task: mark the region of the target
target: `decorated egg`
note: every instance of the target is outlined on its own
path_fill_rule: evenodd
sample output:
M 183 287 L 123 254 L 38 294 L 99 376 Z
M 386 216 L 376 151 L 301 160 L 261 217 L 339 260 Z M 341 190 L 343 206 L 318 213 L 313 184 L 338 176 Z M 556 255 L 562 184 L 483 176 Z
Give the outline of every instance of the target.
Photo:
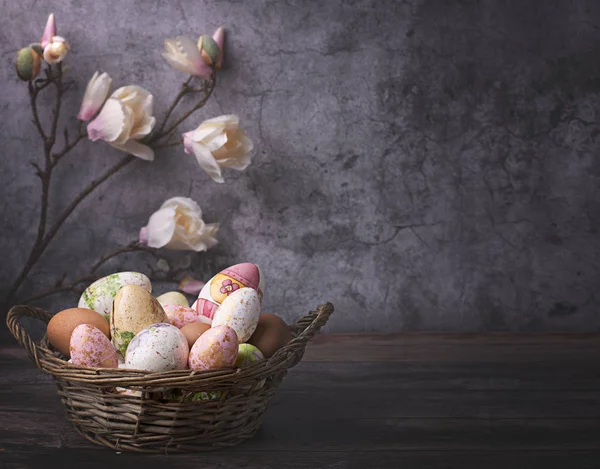
M 282 319 L 275 315 L 271 314 L 260 314 L 258 323 L 256 329 L 247 342 L 257 347 L 263 354 L 266 358 L 270 358 L 274 353 L 289 342 L 293 337 L 287 325 Z
M 238 339 L 236 333 L 232 328 L 225 325 L 221 325 L 213 327 L 201 335 L 192 347 L 189 353 L 189 368 L 193 370 L 206 370 L 230 367 L 234 365 L 237 357 L 238 349 Z
M 210 329 L 210 325 L 200 322 L 193 322 L 182 327 L 181 331 L 187 339 L 190 349 L 200 336 L 205 332 Z
M 111 343 L 107 337 L 100 329 L 88 324 L 81 324 L 74 329 L 70 339 L 70 352 L 71 360 L 73 364 L 91 367 L 106 368 L 118 368 L 118 362 L 117 355 Z
M 99 329 L 108 338 L 110 338 L 109 325 L 108 321 L 95 311 L 85 308 L 71 308 L 62 311 L 53 316 L 49 322 L 47 328 L 47 332 L 48 340 L 57 351 L 68 357 L 70 353 L 69 349 L 71 336 L 75 328 L 82 324 L 89 324 Z
M 110 313 L 113 301 L 117 293 L 123 286 L 130 285 L 136 285 L 141 287 L 149 293 L 151 293 L 151 283 L 147 276 L 143 274 L 135 272 L 120 272 L 102 278 L 89 285 L 81 296 L 78 305 L 79 308 L 88 308 L 108 317 Z
M 205 317 L 212 320 L 219 305 L 230 295 L 242 288 L 250 288 L 257 291 L 260 301 L 262 302 L 264 287 L 264 278 L 260 269 L 256 264 L 248 263 L 240 263 L 227 268 L 220 272 L 207 282 L 200 292 L 195 303 L 196 309 L 201 317 Z
M 187 340 L 181 331 L 176 327 L 170 324 L 164 323 L 158 323 L 145 328 L 136 335 L 130 342 L 125 355 L 125 364 L 126 368 L 156 372 L 185 369 L 188 361 L 189 349 Z
M 194 310 L 188 307 L 176 304 L 169 304 L 167 305 L 163 305 L 163 308 L 171 324 L 181 329 L 183 327 L 188 324 L 193 323 L 198 321 L 198 313 Z
M 136 285 L 125 285 L 116 295 L 113 304 L 110 321 L 111 333 L 111 339 L 115 348 L 124 356 L 129 343 L 141 330 L 150 325 L 158 323 L 169 323 L 168 318 L 159 302 L 145 289 Z
M 186 297 L 182 293 L 175 291 L 171 291 L 163 294 L 157 297 L 157 299 L 162 306 L 173 304 L 177 304 L 182 306 L 189 307 L 189 303 Z
M 212 326 L 226 325 L 232 328 L 236 331 L 240 343 L 247 341 L 254 331 L 257 325 L 261 309 L 260 300 L 256 291 L 250 288 L 242 288 L 237 290 L 226 298 L 219 307 L 215 314 L 212 322 Z

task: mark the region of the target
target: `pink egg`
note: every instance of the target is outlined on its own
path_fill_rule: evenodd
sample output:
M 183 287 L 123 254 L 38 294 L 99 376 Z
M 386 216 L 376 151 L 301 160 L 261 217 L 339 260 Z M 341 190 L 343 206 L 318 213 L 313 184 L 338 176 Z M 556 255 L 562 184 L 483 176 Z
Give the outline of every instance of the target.
M 219 306 L 219 304 L 207 299 L 199 298 L 195 304 L 197 313 L 201 321 L 209 324 L 211 323 L 215 313 Z
M 71 335 L 70 342 L 70 354 L 72 363 L 83 366 L 103 368 L 118 368 L 118 363 L 117 354 L 111 342 L 101 330 L 89 324 L 81 324 L 74 329 Z
M 238 340 L 236 332 L 230 326 L 222 325 L 210 329 L 204 333 L 197 339 L 189 353 L 189 368 L 193 370 L 206 370 L 230 367 L 234 366 L 238 353 Z
M 197 311 L 191 308 L 184 306 L 176 304 L 170 304 L 162 306 L 171 324 L 177 327 L 177 328 L 181 328 L 188 324 L 198 321 L 198 315 Z

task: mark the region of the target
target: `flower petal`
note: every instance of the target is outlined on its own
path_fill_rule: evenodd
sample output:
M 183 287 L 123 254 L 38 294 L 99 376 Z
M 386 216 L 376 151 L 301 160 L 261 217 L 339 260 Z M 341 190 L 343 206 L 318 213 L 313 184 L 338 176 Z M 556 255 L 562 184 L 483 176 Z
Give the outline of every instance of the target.
M 112 81 L 111 77 L 106 73 L 102 73 L 101 76 L 97 70 L 88 83 L 81 106 L 79 113 L 77 117 L 83 121 L 88 121 L 95 115 L 102 106 L 107 97 Z
M 224 27 L 219 27 L 213 35 L 213 39 L 219 47 L 220 52 L 219 57 L 215 66 L 218 69 L 222 68 L 223 63 L 224 45 Z
M 152 148 L 146 145 L 142 144 L 137 141 L 133 140 L 129 140 L 123 143 L 113 142 L 109 142 L 112 146 L 122 151 L 133 155 L 147 161 L 153 161 L 154 157 L 154 152 Z
M 127 115 L 126 107 L 117 99 L 108 98 L 101 111 L 95 119 L 87 125 L 88 136 L 91 141 L 95 141 L 101 139 L 108 141 L 112 141 L 117 139 L 126 125 L 125 122 Z
M 205 283 L 199 280 L 195 279 L 187 274 L 183 276 L 178 285 L 178 290 L 182 291 L 185 293 L 193 295 L 198 295 Z
M 56 29 L 55 16 L 52 12 L 48 18 L 42 37 L 40 41 L 41 47 L 44 48 L 52 41 L 52 37 L 56 35 Z
M 200 166 L 215 182 L 220 183 L 224 183 L 224 180 L 222 176 L 221 170 L 217 162 L 209 150 L 202 143 L 191 142 L 191 147 L 194 154 Z
M 175 209 L 171 208 L 164 208 L 166 209 L 161 209 L 152 214 L 148 222 L 147 228 L 148 230 L 148 246 L 155 248 L 160 248 L 165 246 L 171 239 L 176 228 L 175 217 Z

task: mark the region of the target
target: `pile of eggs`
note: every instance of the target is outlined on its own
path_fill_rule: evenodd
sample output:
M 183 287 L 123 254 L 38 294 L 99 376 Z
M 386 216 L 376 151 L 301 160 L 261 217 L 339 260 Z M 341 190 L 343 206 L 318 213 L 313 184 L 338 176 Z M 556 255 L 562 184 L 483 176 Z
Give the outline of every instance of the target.
M 58 312 L 50 321 L 47 330 L 48 340 L 57 351 L 70 358 L 69 362 L 81 366 L 105 368 L 123 368 L 153 372 L 163 372 L 173 370 L 207 370 L 231 367 L 241 367 L 269 358 L 293 338 L 284 320 L 274 315 L 260 313 L 264 287 L 261 271 L 255 264 L 243 263 L 224 269 L 207 282 L 191 308 L 184 294 L 177 292 L 168 292 L 156 298 L 152 296 L 151 282 L 144 274 L 133 272 L 119 272 L 97 280 L 84 291 L 77 307 Z

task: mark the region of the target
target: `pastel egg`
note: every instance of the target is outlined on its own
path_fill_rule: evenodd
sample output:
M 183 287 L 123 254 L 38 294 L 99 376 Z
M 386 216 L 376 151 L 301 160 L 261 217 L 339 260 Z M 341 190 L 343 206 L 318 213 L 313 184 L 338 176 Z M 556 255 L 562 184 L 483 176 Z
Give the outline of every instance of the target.
M 164 323 L 154 324 L 140 331 L 130 342 L 125 355 L 125 364 L 126 368 L 156 372 L 185 369 L 188 361 L 189 349 L 187 341 L 182 332 L 176 327 L 170 324 Z
M 78 365 L 101 368 L 118 368 L 118 363 L 117 355 L 111 343 L 104 333 L 100 329 L 88 324 L 81 324 L 74 329 L 70 339 L 70 354 L 72 363 Z
M 102 278 L 89 285 L 81 296 L 78 305 L 79 308 L 87 308 L 107 316 L 109 316 L 114 298 L 119 290 L 126 285 L 136 285 L 141 287 L 149 293 L 152 292 L 151 283 L 148 277 L 143 274 L 135 272 L 120 272 Z
M 244 343 L 239 345 L 238 352 L 238 356 L 235 363 L 235 367 L 241 367 L 249 365 L 264 360 L 264 357 L 261 351 L 256 347 L 250 344 Z
M 213 327 L 201 335 L 191 348 L 189 355 L 189 368 L 193 370 L 205 370 L 232 367 L 237 359 L 238 347 L 238 339 L 235 331 L 231 328 L 225 325 Z
M 261 308 L 260 300 L 257 291 L 250 288 L 241 288 L 227 297 L 219 307 L 214 316 L 212 326 L 226 325 L 234 329 L 238 336 L 239 343 L 246 342 L 251 336 L 255 330 L 258 322 Z
M 275 352 L 287 344 L 293 337 L 287 325 L 282 319 L 275 315 L 271 314 L 260 314 L 258 323 L 256 329 L 247 342 L 257 347 L 263 354 L 266 358 L 270 358 Z
M 220 272 L 207 282 L 201 290 L 195 303 L 195 307 L 201 317 L 205 317 L 212 320 L 219 305 L 230 295 L 242 288 L 251 288 L 257 291 L 260 301 L 262 302 L 264 287 L 264 278 L 260 269 L 256 264 L 248 263 L 241 263 L 229 267 Z
M 187 339 L 189 347 L 191 348 L 200 336 L 205 332 L 210 329 L 210 325 L 200 322 L 193 322 L 182 327 L 181 331 Z
M 49 322 L 47 328 L 47 332 L 48 340 L 57 351 L 68 357 L 70 353 L 69 349 L 71 336 L 75 328 L 82 324 L 89 324 L 100 329 L 107 338 L 110 338 L 109 324 L 107 320 L 101 316 L 95 311 L 85 308 L 71 308 L 62 311 L 53 316 Z
M 186 297 L 182 293 L 175 291 L 171 291 L 163 294 L 157 297 L 157 299 L 162 306 L 173 304 L 177 304 L 182 306 L 189 307 L 189 303 Z
M 183 327 L 187 325 L 198 321 L 198 314 L 195 310 L 188 307 L 177 304 L 168 304 L 162 306 L 171 324 L 181 329 Z
M 140 286 L 134 285 L 126 285 L 118 291 L 114 299 L 113 305 L 110 318 L 111 338 L 113 344 L 116 350 L 124 356 L 128 345 L 135 335 L 150 325 L 158 323 L 169 323 L 168 317 L 159 303 L 150 293 Z

